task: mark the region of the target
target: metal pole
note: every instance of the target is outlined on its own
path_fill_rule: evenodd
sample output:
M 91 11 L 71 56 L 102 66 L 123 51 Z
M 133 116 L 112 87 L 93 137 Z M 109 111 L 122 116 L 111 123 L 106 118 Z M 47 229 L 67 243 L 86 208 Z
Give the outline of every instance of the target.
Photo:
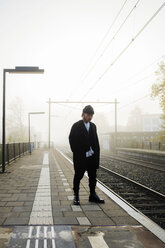
M 7 161 L 9 165 L 9 159 L 10 161 L 9 154 L 9 144 L 7 144 Z
M 28 119 L 29 133 L 29 151 L 31 155 L 30 141 L 30 134 L 31 136 L 30 131 L 30 113 L 28 113 Z
M 19 157 L 21 157 L 21 154 L 20 143 L 18 144 L 19 146 Z
M 5 142 L 6 144 L 5 137 L 5 105 L 6 101 L 5 103 L 6 86 L 6 72 L 4 68 L 3 73 L 3 110 L 2 125 L 2 173 L 6 172 L 5 171 Z
M 115 99 L 115 136 L 117 133 L 117 99 Z
M 49 99 L 46 103 L 50 104 L 49 105 L 49 112 L 48 116 L 49 114 L 48 121 L 48 146 L 50 149 L 50 137 L 51 129 L 50 131 L 51 127 L 51 103 L 68 103 L 66 104 L 75 103 L 80 103 L 82 104 L 82 108 L 83 108 L 83 104 L 88 103 L 100 103 L 111 104 L 115 104 L 115 128 L 114 143 L 114 147 L 116 147 L 117 135 L 117 105 L 119 102 L 118 103 L 116 98 L 114 102 L 98 101 L 51 101 L 51 98 L 49 98 Z
M 116 153 L 117 139 L 117 99 L 115 99 L 115 151 Z
M 15 152 L 15 143 L 13 143 L 13 153 L 14 159 L 15 161 L 15 155 L 16 157 Z
M 50 150 L 50 137 L 51 133 L 50 135 L 51 130 L 50 132 L 51 126 L 51 98 L 49 98 L 49 103 L 48 101 L 49 105 L 49 121 L 48 134 L 48 146 Z

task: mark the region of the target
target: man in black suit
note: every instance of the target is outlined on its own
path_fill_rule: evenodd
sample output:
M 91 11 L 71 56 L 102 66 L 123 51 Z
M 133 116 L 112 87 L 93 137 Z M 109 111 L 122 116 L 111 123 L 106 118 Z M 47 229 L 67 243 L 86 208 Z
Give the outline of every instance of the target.
M 96 183 L 97 182 L 96 178 L 96 174 L 98 167 L 99 169 L 100 148 L 97 134 L 96 125 L 91 122 L 94 112 L 94 111 L 91 105 L 87 105 L 83 110 L 82 115 L 82 119 L 77 122 L 73 124 L 69 136 L 69 141 L 71 149 L 73 153 L 73 158 L 74 168 L 75 172 L 73 182 L 74 198 L 73 202 L 75 206 L 80 204 L 79 199 L 79 189 L 80 181 L 83 177 L 86 170 L 88 172 L 90 193 L 89 201 L 101 203 L 104 203 L 104 200 L 99 198 L 95 191 Z

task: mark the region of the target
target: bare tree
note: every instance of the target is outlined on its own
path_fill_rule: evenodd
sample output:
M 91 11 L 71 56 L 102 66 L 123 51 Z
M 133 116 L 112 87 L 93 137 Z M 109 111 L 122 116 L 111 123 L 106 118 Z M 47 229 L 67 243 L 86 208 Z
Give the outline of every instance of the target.
M 162 61 L 159 65 L 159 69 L 154 73 L 157 75 L 157 79 L 156 84 L 155 82 L 152 86 L 152 90 L 151 95 L 152 99 L 158 98 L 159 100 L 159 102 L 163 112 L 162 119 L 163 119 L 163 123 L 162 127 L 165 131 L 165 62 Z
M 24 142 L 28 140 L 27 133 L 27 127 L 25 127 L 24 122 L 24 111 L 25 113 L 24 107 L 25 109 L 23 102 L 21 98 L 17 97 L 10 103 L 10 104 L 8 108 L 7 115 L 7 141 L 10 142 Z

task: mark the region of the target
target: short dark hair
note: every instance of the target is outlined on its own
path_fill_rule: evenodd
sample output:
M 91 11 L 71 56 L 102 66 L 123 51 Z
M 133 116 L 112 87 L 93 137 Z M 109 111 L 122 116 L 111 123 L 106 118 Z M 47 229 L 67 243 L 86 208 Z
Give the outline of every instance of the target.
M 94 110 L 92 106 L 90 105 L 88 105 L 84 107 L 83 112 L 84 113 L 86 113 L 92 115 L 94 114 Z

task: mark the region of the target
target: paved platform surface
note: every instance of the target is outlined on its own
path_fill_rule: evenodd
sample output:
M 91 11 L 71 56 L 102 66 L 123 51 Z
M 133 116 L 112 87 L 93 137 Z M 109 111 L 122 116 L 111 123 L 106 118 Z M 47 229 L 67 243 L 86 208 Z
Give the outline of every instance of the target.
M 32 155 L 26 155 L 7 167 L 7 172 L 0 175 L 0 247 L 36 247 L 91 247 L 96 248 L 102 246 L 102 248 L 106 247 L 117 248 L 123 247 L 148 248 L 164 248 L 165 246 L 161 241 L 139 224 L 136 220 L 131 217 L 119 206 L 107 196 L 98 188 L 96 190 L 99 196 L 105 199 L 105 204 L 90 203 L 88 200 L 89 195 L 88 178 L 84 176 L 81 182 L 80 189 L 80 206 L 74 206 L 72 202 L 73 200 L 73 193 L 72 186 L 74 170 L 72 164 L 67 160 L 57 151 L 35 150 Z
M 126 151 L 130 152 L 128 151 L 132 152 L 143 153 L 156 155 L 160 155 L 165 156 L 165 151 L 156 150 L 148 149 L 133 148 L 117 148 L 118 151 Z

